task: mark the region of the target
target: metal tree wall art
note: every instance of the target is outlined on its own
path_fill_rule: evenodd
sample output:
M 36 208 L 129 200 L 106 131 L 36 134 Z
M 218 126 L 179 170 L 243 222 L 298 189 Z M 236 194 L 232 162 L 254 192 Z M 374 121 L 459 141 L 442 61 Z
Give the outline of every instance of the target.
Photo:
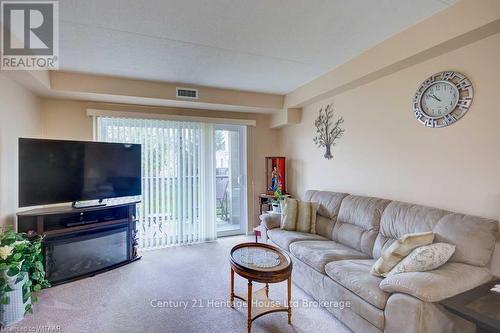
M 313 140 L 315 144 L 319 147 L 326 147 L 326 151 L 324 155 L 325 159 L 332 159 L 331 147 L 335 145 L 335 140 L 341 137 L 345 131 L 340 125 L 344 123 L 344 119 L 341 117 L 333 124 L 333 120 L 334 112 L 332 104 L 328 104 L 325 109 L 320 109 L 318 118 L 315 121 L 316 132 L 316 136 Z

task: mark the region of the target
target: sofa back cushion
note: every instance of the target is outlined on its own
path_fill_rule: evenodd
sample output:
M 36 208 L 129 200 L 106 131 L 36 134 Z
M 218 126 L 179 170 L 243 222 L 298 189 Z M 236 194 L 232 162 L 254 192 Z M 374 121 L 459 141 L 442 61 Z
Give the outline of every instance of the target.
M 332 231 L 336 221 L 342 201 L 348 194 L 335 192 L 308 190 L 304 196 L 304 201 L 315 202 L 319 204 L 317 211 L 316 226 L 316 234 L 332 239 Z
M 348 195 L 342 201 L 336 223 L 333 229 L 331 238 L 335 241 L 348 246 L 371 256 L 375 240 L 378 234 L 381 216 L 385 208 L 389 203 L 389 200 L 371 197 Z
M 433 231 L 435 237 L 433 242 L 442 242 L 455 245 L 455 252 L 449 261 L 469 264 L 477 266 L 484 266 L 489 263 L 494 249 L 498 227 L 498 221 L 463 214 L 453 213 L 440 209 L 396 201 L 392 201 L 383 212 L 380 225 L 380 230 L 373 249 L 373 258 L 379 258 L 382 252 L 386 249 L 396 240 L 406 234 L 429 231 Z
M 456 246 L 455 251 L 449 262 L 455 262 L 469 264 L 477 266 L 486 266 L 490 261 L 495 245 L 498 226 L 498 221 L 479 217 L 454 213 L 450 213 L 440 219 L 434 228 L 435 242 L 445 242 Z
M 376 238 L 373 250 L 373 257 L 377 259 L 381 256 L 382 252 L 388 248 L 394 241 L 406 234 L 418 233 L 422 232 L 431 231 L 440 219 L 449 212 L 434 208 L 396 201 L 393 201 L 388 204 L 381 217 L 380 230 Z

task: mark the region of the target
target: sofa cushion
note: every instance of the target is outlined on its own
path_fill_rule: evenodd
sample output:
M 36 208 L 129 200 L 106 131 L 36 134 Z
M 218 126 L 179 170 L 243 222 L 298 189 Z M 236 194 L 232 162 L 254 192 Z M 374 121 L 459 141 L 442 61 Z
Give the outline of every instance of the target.
M 316 226 L 316 233 L 320 235 L 331 239 L 333 227 L 335 224 L 340 208 L 342 200 L 349 194 L 333 192 L 325 191 L 320 191 L 310 190 L 305 193 L 304 198 L 305 201 L 316 202 L 318 203 Z
M 386 207 L 382 215 L 380 225 L 380 230 L 375 242 L 373 250 L 373 258 L 379 258 L 384 251 L 391 246 L 393 242 L 401 238 L 403 235 L 422 232 L 431 231 L 440 219 L 449 212 L 434 208 L 396 201 L 392 201 Z
M 346 325 L 355 329 L 355 332 L 376 332 L 381 333 L 380 329 L 384 330 L 384 311 L 379 309 L 368 303 L 350 291 L 340 285 L 324 274 L 315 270 L 292 255 L 293 266 L 292 277 L 293 282 L 316 300 L 321 302 L 321 305 L 337 317 Z
M 313 202 L 317 202 L 319 205 L 318 210 L 318 214 L 327 218 L 331 219 L 335 219 L 339 212 L 342 200 L 349 194 L 336 192 L 322 191 L 310 190 L 305 193 L 304 198 L 305 201 Z
M 350 259 L 367 259 L 368 255 L 333 241 L 298 241 L 300 242 L 295 242 L 290 245 L 290 252 L 297 258 L 321 273 L 325 273 L 325 265 L 332 261 Z
M 380 258 L 378 258 L 371 270 L 371 275 L 384 276 L 414 249 L 418 247 L 431 244 L 434 238 L 434 234 L 431 232 L 423 232 L 421 233 L 414 233 L 405 235 L 391 244 L 388 248 L 384 250 Z
M 389 294 L 378 287 L 382 279 L 382 278 L 371 275 L 370 270 L 375 261 L 374 259 L 368 259 L 366 260 L 345 260 L 330 262 L 325 267 L 326 274 L 333 280 L 374 306 L 383 310 L 385 307 Z
M 322 240 L 327 241 L 328 239 L 322 236 L 315 234 L 305 233 L 293 231 L 289 231 L 281 229 L 272 229 L 268 230 L 267 234 L 271 241 L 284 250 L 289 251 L 289 247 L 291 243 L 298 241 L 309 240 Z
M 414 250 L 400 262 L 389 272 L 383 276 L 389 277 L 390 276 L 407 272 L 422 272 L 436 269 L 445 264 L 453 254 L 456 246 L 445 243 L 435 243 L 426 246 L 422 246 Z
M 290 198 L 286 198 L 281 204 L 281 221 L 280 228 L 286 230 L 291 231 L 296 230 L 298 210 L 298 200 Z
M 342 202 L 337 220 L 332 233 L 332 240 L 348 246 L 371 256 L 373 251 L 373 246 L 379 230 L 380 219 L 385 208 L 390 201 L 378 198 L 348 195 Z
M 393 275 L 384 279 L 380 284 L 380 288 L 385 291 L 391 293 L 405 293 L 413 296 L 425 302 L 437 302 L 476 287 L 491 280 L 491 274 L 487 268 L 474 266 L 466 264 L 449 262 L 435 270 L 424 272 L 411 272 Z
M 314 202 L 298 201 L 298 211 L 297 218 L 296 231 L 310 233 L 316 234 L 316 225 L 317 209 L 319 204 Z
M 379 332 L 384 329 L 385 321 L 384 311 L 374 306 L 327 276 L 325 276 L 323 284 L 324 284 L 324 289 L 321 299 L 329 301 L 334 301 L 339 300 L 350 305 L 343 308 L 325 307 L 339 319 L 343 319 L 343 315 L 350 311 L 356 318 L 356 323 L 364 322 L 361 330 L 356 330 L 353 332 Z M 372 330 L 375 326 L 378 330 Z M 372 328 L 370 330 L 366 328 Z
M 316 219 L 316 224 L 315 228 L 316 234 L 318 234 L 327 238 L 331 240 L 332 236 L 332 233 L 335 223 L 336 220 L 332 219 L 330 219 L 321 215 L 317 214 Z
M 379 258 L 381 253 L 404 234 L 428 231 L 433 231 L 435 235 L 435 242 L 442 242 L 451 244 L 456 246 L 456 250 L 450 261 L 472 264 L 478 266 L 486 266 L 491 258 L 495 243 L 496 235 L 498 228 L 498 221 L 473 216 L 454 213 L 439 209 L 396 201 L 392 201 L 383 212 L 380 224 L 380 232 L 376 239 L 373 250 L 373 258 Z
M 490 261 L 495 245 L 498 227 L 498 221 L 467 215 L 453 213 L 447 215 L 440 219 L 434 229 L 435 237 L 435 241 L 448 243 L 456 246 L 455 252 L 449 261 L 469 264 L 479 266 L 486 266 Z

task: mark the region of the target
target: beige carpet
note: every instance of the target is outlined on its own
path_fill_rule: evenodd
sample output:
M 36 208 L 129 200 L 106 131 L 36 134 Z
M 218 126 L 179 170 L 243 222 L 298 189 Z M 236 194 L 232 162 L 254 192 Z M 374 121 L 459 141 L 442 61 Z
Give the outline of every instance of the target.
M 250 241 L 252 237 L 233 237 L 220 239 L 216 242 L 178 247 L 145 252 L 141 260 L 109 272 L 42 291 L 33 313 L 15 326 L 20 327 L 33 327 L 59 325 L 62 332 L 104 332 L 108 333 L 117 332 L 246 332 L 246 308 L 231 309 L 225 306 L 228 302 L 230 269 L 228 261 L 228 252 L 234 244 Z M 288 325 L 286 313 L 273 313 L 255 320 L 252 332 L 327 332 L 346 333 L 351 331 L 332 316 L 324 309 L 316 307 L 304 307 L 302 302 L 312 300 L 301 289 L 294 285 L 291 298 L 299 305 L 292 310 L 292 325 Z M 270 297 L 281 300 L 285 294 L 285 283 L 271 285 Z M 236 292 L 244 293 L 246 289 L 246 280 L 236 276 Z M 157 299 L 173 307 L 153 307 L 151 303 L 158 305 Z

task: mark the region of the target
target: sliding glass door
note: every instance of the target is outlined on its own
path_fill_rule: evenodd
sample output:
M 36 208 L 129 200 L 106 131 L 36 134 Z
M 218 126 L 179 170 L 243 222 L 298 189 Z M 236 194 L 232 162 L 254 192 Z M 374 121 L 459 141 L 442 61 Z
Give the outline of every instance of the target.
M 216 173 L 215 177 L 216 189 L 216 216 L 217 236 L 223 236 L 241 234 L 245 233 L 247 224 L 246 201 L 246 129 L 244 126 L 232 125 L 216 125 L 215 130 L 215 155 Z
M 247 224 L 246 167 L 246 127 L 237 125 L 217 125 L 206 123 L 148 119 L 104 117 L 98 116 L 96 123 L 96 140 L 108 142 L 137 143 L 142 144 L 142 203 L 138 206 L 137 221 L 139 246 L 143 249 L 150 249 L 182 244 L 214 240 L 218 236 L 225 236 L 245 233 Z
M 144 249 L 158 248 L 167 246 L 212 240 L 216 238 L 215 167 L 215 129 L 213 124 L 164 120 L 97 117 L 97 135 L 98 141 L 133 143 L 140 143 L 142 147 L 142 202 L 137 211 L 139 246 Z

